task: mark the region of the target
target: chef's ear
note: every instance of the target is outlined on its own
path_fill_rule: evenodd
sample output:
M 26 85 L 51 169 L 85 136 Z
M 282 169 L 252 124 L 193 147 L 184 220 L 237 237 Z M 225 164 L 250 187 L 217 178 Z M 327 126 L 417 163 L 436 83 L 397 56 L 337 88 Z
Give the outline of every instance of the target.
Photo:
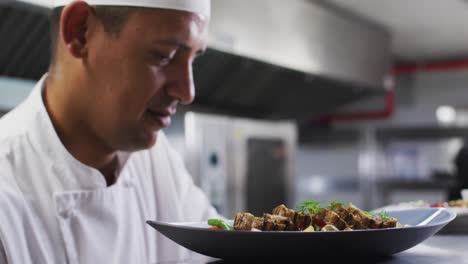
M 78 58 L 83 58 L 87 53 L 87 38 L 89 18 L 95 10 L 84 1 L 76 1 L 71 4 L 65 7 L 62 12 L 60 23 L 61 35 L 65 45 L 66 49 L 70 52 L 73 57 Z

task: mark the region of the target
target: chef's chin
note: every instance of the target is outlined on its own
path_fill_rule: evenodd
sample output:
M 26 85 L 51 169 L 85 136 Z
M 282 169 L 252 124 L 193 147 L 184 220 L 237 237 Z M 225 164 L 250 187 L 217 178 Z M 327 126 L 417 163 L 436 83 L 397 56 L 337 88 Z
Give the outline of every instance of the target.
M 126 143 L 122 145 L 119 149 L 119 150 L 123 151 L 132 152 L 148 149 L 152 147 L 156 144 L 158 135 L 158 131 L 146 132 L 148 131 L 142 131 L 139 133 L 134 134 L 131 138 L 127 138 Z
M 141 143 L 141 147 L 140 150 L 144 149 L 148 149 L 152 147 L 156 144 L 158 136 L 159 131 L 153 131 L 145 133 L 145 135 L 142 139 L 140 143 Z
M 164 127 L 161 127 L 159 123 L 151 119 L 145 118 L 143 123 L 140 129 L 139 133 L 137 133 L 137 137 L 135 140 L 135 144 L 139 147 L 138 150 L 140 150 L 147 149 L 152 147 L 156 144 L 159 131 Z

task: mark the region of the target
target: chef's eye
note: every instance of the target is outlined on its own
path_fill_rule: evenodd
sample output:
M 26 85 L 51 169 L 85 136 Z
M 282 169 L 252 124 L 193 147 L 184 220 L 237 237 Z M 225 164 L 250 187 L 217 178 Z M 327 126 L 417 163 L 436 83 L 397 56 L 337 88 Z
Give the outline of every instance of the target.
M 160 66 L 166 66 L 170 64 L 174 58 L 174 54 L 165 55 L 157 52 L 155 54 L 154 52 L 154 57 L 157 65 L 158 64 Z

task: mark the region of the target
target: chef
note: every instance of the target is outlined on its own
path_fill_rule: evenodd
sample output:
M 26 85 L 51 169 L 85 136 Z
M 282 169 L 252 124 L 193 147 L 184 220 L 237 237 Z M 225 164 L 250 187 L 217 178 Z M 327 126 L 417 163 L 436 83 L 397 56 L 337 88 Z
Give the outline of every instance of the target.
M 195 96 L 191 62 L 206 49 L 207 30 L 210 12 L 210 0 L 90 0 L 82 1 L 60 0 L 55 3 L 52 19 L 52 61 L 47 74 L 42 77 L 26 100 L 0 120 L 0 263 L 38 264 L 45 263 L 151 263 L 187 258 L 189 253 L 145 224 L 145 220 L 176 221 L 202 221 L 218 215 L 206 197 L 195 185 L 184 167 L 183 161 L 170 145 L 162 130 L 168 126 L 178 104 L 190 104 Z

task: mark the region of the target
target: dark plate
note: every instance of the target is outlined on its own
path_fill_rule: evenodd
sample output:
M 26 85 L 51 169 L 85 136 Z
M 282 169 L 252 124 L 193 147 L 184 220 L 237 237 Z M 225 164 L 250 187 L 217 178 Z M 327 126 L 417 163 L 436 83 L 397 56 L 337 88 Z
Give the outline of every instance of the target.
M 332 232 L 283 232 L 217 231 L 209 230 L 207 223 L 169 223 L 153 221 L 147 221 L 148 224 L 173 241 L 188 249 L 207 256 L 223 259 L 256 258 L 310 258 L 315 255 L 326 256 L 373 256 L 378 257 L 387 256 L 404 251 L 422 242 L 433 235 L 455 218 L 455 214 L 448 210 L 433 208 L 418 208 L 414 209 L 387 212 L 393 217 L 396 217 L 401 223 L 410 227 L 372 230 L 363 230 Z M 420 226 L 416 226 L 439 211 L 441 211 L 431 221 Z

